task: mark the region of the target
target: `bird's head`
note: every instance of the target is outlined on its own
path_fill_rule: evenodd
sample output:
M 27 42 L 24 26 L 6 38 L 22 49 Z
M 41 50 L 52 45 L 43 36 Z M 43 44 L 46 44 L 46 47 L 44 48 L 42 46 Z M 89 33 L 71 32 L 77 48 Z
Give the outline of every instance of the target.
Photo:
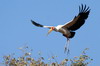
M 56 27 L 51 27 L 47 34 L 47 35 L 51 33 L 55 28 Z

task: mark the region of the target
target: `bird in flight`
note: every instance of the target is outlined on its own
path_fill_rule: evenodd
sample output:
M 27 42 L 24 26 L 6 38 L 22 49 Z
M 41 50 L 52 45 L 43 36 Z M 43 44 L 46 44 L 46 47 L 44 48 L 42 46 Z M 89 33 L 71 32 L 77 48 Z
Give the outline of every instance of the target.
M 87 19 L 90 12 L 90 8 L 85 5 L 81 4 L 81 6 L 79 6 L 79 11 L 78 15 L 74 17 L 75 18 L 63 25 L 53 26 L 45 26 L 36 22 L 32 20 L 31 19 L 32 24 L 38 27 L 40 27 L 49 28 L 50 30 L 48 32 L 49 35 L 52 31 L 54 31 L 62 33 L 63 36 L 67 38 L 67 41 L 69 41 L 69 39 L 74 37 L 75 35 L 75 31 L 81 27 L 85 22 L 86 18 Z

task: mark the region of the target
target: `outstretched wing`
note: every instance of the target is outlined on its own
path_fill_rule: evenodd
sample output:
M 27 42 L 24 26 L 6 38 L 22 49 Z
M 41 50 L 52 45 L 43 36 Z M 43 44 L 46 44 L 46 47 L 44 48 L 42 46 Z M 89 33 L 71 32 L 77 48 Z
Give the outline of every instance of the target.
M 32 20 L 31 19 L 32 24 L 38 27 L 50 28 L 49 29 L 53 26 L 45 26 L 38 23 Z
M 90 12 L 90 10 L 88 6 L 87 8 L 85 4 L 85 6 L 83 6 L 83 3 L 80 7 L 79 5 L 79 12 L 78 16 L 75 16 L 73 20 L 64 25 L 63 28 L 66 28 L 72 31 L 74 31 L 78 29 L 84 24 L 86 19 L 87 19 Z

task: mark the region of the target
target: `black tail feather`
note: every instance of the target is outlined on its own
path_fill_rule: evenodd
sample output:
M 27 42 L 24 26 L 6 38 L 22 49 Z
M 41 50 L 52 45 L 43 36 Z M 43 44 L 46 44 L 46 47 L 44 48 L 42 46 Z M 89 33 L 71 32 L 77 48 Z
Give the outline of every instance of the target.
M 68 38 L 73 38 L 75 36 L 75 32 L 70 32 L 71 34 L 72 35 Z
M 64 37 L 69 38 L 73 38 L 75 36 L 75 32 L 70 32 L 71 34 L 71 36 L 66 36 L 68 35 L 63 34 Z

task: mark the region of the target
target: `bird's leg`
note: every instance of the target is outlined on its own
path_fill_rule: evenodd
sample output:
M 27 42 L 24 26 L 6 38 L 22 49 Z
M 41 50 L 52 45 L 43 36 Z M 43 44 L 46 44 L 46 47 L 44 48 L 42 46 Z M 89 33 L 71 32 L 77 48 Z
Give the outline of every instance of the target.
M 68 52 L 66 53 L 69 54 L 69 43 L 70 41 L 68 37 L 67 39 L 67 43 L 65 45 L 64 49 L 64 53 Z
M 70 41 L 69 38 L 67 38 L 67 42 L 69 45 Z
M 69 49 L 70 39 L 68 37 L 67 42 L 67 54 L 69 54 Z

